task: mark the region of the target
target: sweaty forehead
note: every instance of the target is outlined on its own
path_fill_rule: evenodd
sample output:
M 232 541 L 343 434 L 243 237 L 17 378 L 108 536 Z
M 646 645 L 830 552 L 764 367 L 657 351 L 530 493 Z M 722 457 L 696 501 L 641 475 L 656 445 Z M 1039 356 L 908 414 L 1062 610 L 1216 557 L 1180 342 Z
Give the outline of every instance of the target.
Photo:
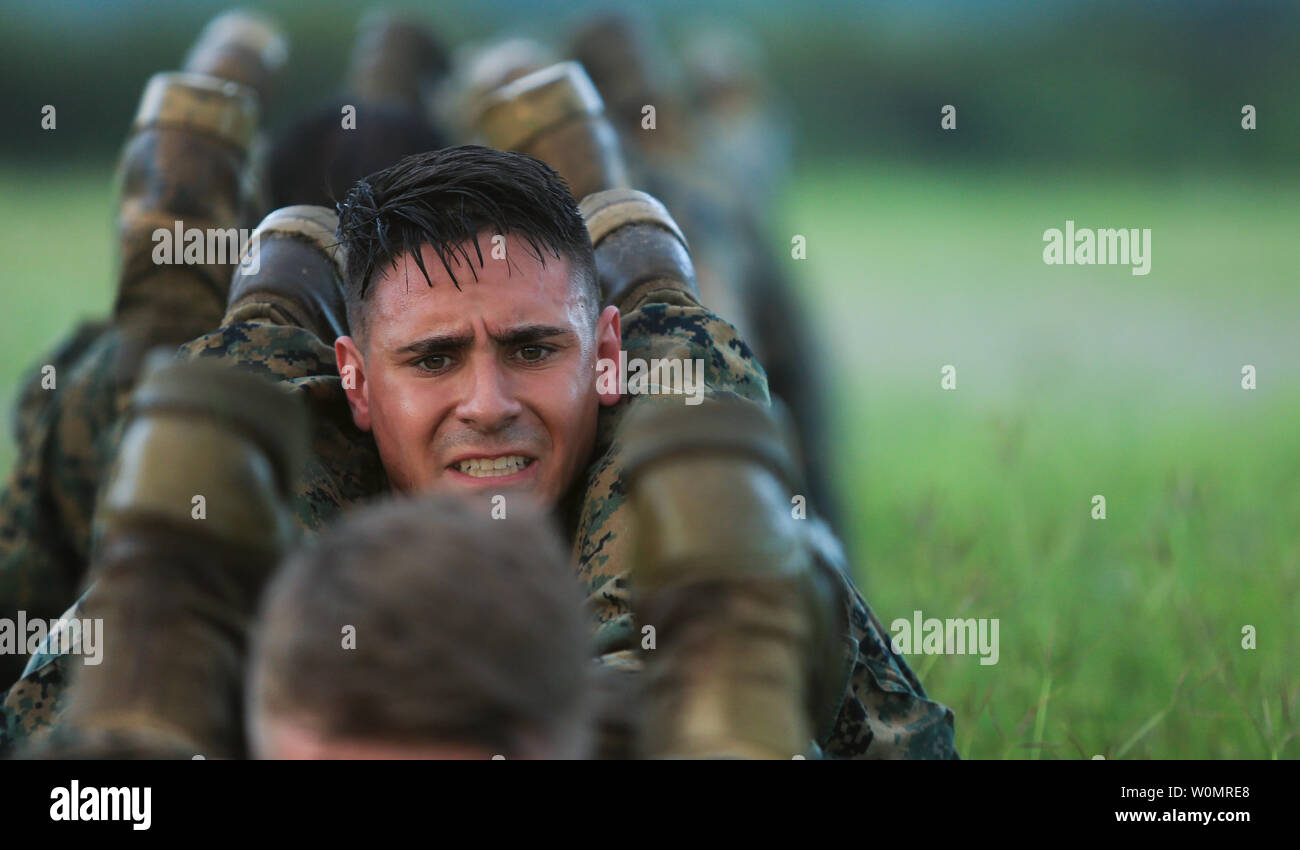
M 489 326 L 541 323 L 580 327 L 583 313 L 582 295 L 571 279 L 571 267 L 566 259 L 546 256 L 544 265 L 524 241 L 510 235 L 494 243 L 489 235 L 479 235 L 484 258 L 481 267 L 472 245 L 468 243 L 470 263 L 458 255 L 451 263 L 455 284 L 432 247 L 426 245 L 422 254 L 428 281 L 410 253 L 400 256 L 396 264 L 385 268 L 375 278 L 368 299 L 366 326 L 369 340 L 384 347 L 407 344 L 407 337 L 434 329 L 468 328 L 480 321 Z

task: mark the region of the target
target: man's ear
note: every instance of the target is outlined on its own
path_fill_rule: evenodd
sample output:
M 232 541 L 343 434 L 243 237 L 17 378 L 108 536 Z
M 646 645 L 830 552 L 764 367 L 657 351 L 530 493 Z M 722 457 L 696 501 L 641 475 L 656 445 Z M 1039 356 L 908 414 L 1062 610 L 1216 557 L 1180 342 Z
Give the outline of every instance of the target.
M 618 365 L 621 348 L 621 317 L 618 307 L 608 306 L 602 312 L 596 327 L 597 361 L 606 360 Z M 612 406 L 620 400 L 621 396 L 616 389 L 604 391 L 599 390 L 603 382 L 597 381 L 599 403 L 604 406 Z
M 362 431 L 370 431 L 371 422 L 368 392 L 368 384 L 365 379 L 364 360 L 356 342 L 350 336 L 342 336 L 337 338 L 334 344 L 335 353 L 339 371 L 355 425 Z

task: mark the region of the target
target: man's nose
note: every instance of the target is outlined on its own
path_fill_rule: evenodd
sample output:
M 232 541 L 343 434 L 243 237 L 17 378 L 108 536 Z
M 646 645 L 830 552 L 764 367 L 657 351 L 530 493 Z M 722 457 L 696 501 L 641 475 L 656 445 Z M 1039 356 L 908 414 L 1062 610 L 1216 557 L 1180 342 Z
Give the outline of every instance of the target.
M 509 377 L 495 357 L 473 357 L 466 374 L 467 382 L 465 394 L 456 411 L 458 418 L 471 427 L 483 433 L 496 432 L 511 425 L 520 413 L 522 406 L 514 396 Z

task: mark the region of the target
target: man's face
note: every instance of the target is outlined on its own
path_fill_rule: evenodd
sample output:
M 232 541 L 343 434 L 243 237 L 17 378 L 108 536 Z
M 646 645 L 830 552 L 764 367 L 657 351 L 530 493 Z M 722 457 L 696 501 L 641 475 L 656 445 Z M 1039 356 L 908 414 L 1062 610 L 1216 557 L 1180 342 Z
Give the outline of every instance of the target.
M 590 311 L 599 305 L 583 305 L 582 289 L 572 281 L 569 262 L 549 257 L 543 266 L 520 238 L 505 236 L 505 259 L 493 259 L 491 233 L 478 234 L 484 260 L 479 268 L 473 244 L 467 245 L 478 279 L 463 261 L 453 261 L 459 292 L 431 247 L 424 248 L 423 261 L 434 286 L 429 287 L 410 253 L 400 257 L 395 267 L 377 270 L 367 297 L 364 340 L 340 337 L 334 347 L 356 425 L 373 433 L 392 486 L 403 491 L 447 490 L 481 494 L 523 492 L 549 506 L 557 503 L 591 459 L 599 405 L 616 403 L 618 395 L 596 393 L 596 365 L 599 358 L 617 359 L 620 345 L 618 309 L 607 307 L 593 327 Z M 347 382 L 349 365 L 355 380 Z

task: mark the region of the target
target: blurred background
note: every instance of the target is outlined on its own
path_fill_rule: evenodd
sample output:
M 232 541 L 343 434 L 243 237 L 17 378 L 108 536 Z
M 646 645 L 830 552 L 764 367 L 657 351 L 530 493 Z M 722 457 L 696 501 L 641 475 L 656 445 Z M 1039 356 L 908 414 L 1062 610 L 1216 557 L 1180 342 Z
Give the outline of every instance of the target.
M 771 258 L 794 283 L 830 375 L 830 466 L 859 585 L 885 625 L 918 609 L 927 617 L 999 618 L 999 663 L 982 667 L 976 655 L 911 657 L 931 696 L 955 709 L 958 750 L 974 758 L 1295 758 L 1300 755 L 1300 284 L 1300 5 L 1281 2 L 1031 2 L 1027 0 L 802 3 L 710 0 L 654 3 L 651 19 L 666 44 L 663 72 L 682 76 L 709 63 L 691 52 L 702 29 L 732 34 L 745 49 L 724 58 L 758 67 L 769 115 L 762 142 L 781 166 L 762 214 Z M 113 300 L 114 163 L 147 77 L 177 67 L 201 26 L 226 3 L 85 2 L 1 4 L 0 270 L 0 395 L 8 405 L 22 376 L 81 318 L 106 315 Z M 266 121 L 274 128 L 326 99 L 338 84 L 365 3 L 242 3 L 272 15 L 287 31 L 292 55 Z M 574 25 L 612 3 L 446 2 L 385 4 L 421 15 L 450 49 L 509 33 L 562 46 Z M 1070 219 L 1080 227 L 1151 229 L 1151 273 L 1134 277 L 1127 266 L 1045 266 L 1042 233 Z M 15 449 L 8 428 L 0 439 L 0 469 L 9 470 Z M 57 106 L 57 131 L 40 129 L 42 105 Z M 940 368 L 956 366 L 957 389 L 940 390 Z M 943 105 L 956 106 L 956 130 L 939 129 Z M 1242 130 L 1242 105 L 1256 107 L 1258 130 Z M 1241 389 L 1242 366 L 1256 367 L 1257 390 Z M 1096 494 L 1107 497 L 1107 519 L 1090 518 Z M 1245 625 L 1255 627 L 1257 649 L 1241 647 Z M 806 259 L 791 256 L 793 236 L 805 237 Z

